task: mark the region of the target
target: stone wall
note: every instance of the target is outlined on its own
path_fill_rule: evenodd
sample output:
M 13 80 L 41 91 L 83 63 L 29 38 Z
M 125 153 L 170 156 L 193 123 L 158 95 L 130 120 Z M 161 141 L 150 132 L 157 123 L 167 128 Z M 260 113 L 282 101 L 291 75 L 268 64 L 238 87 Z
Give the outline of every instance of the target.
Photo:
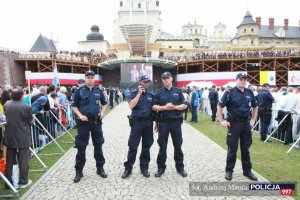
M 5 85 L 9 85 L 16 86 L 20 84 L 24 85 L 25 83 L 25 70 L 24 66 L 18 65 L 20 64 L 15 63 L 14 59 L 17 58 L 17 55 L 9 53 L 4 52 L 0 52 L 0 85 L 4 86 Z

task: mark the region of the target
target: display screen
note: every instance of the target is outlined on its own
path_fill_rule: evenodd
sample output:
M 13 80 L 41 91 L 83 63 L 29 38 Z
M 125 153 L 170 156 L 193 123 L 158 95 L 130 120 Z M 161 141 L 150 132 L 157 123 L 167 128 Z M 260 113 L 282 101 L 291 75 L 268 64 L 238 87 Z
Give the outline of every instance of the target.
M 152 64 L 150 63 L 122 63 L 121 66 L 121 82 L 136 82 L 138 81 L 140 76 L 145 75 L 147 75 L 152 82 Z

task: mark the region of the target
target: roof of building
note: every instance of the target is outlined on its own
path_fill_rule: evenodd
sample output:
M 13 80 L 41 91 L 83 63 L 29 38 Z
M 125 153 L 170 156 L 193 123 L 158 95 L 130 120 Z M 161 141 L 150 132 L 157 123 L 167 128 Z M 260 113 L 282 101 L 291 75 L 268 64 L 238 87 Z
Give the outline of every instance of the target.
M 190 38 L 185 37 L 182 35 L 178 36 L 162 31 L 158 39 L 156 40 L 177 40 L 175 41 L 182 40 L 193 40 Z
M 57 50 L 53 42 L 53 40 L 51 40 L 40 34 L 39 36 L 30 50 L 30 52 L 52 52 L 57 51 Z
M 262 25 L 260 30 L 259 37 L 264 38 L 289 38 L 300 39 L 300 31 L 299 27 L 294 26 L 290 26 L 289 25 L 288 30 L 284 30 L 284 26 L 274 26 L 274 29 L 269 29 L 269 25 Z
M 99 32 L 100 29 L 99 28 L 97 25 L 93 25 L 91 28 L 91 30 L 92 32 L 88 34 L 86 38 L 88 39 L 86 40 L 104 40 L 104 36 L 100 33 Z
M 248 10 L 245 15 L 243 20 L 239 26 L 244 25 L 251 24 L 255 24 L 257 23 L 253 20 L 252 16 Z

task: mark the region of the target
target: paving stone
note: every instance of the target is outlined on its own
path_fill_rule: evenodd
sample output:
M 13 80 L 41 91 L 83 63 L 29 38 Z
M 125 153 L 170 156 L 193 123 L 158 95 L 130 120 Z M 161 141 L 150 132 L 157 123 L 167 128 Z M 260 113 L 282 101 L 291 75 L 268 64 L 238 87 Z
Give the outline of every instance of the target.
M 22 199 L 40 200 L 45 199 L 70 199 L 74 200 L 79 199 L 128 199 L 132 200 L 139 199 L 237 199 L 279 199 L 279 197 L 236 197 L 232 196 L 226 197 L 211 197 L 199 196 L 195 197 L 189 195 L 189 182 L 225 182 L 224 177 L 224 171 L 226 159 L 226 151 L 185 122 L 182 126 L 183 132 L 183 148 L 185 169 L 189 176 L 183 179 L 176 171 L 174 159 L 174 150 L 172 144 L 171 138 L 169 138 L 167 159 L 166 163 L 167 167 L 165 174 L 160 178 L 153 177 L 157 168 L 156 161 L 158 150 L 157 138 L 158 134 L 154 133 L 154 143 L 151 149 L 151 160 L 149 166 L 150 178 L 143 178 L 139 169 L 139 156 L 141 148 L 139 146 L 136 162 L 131 176 L 125 180 L 121 178 L 124 168 L 123 164 L 126 160 L 128 149 L 128 141 L 130 129 L 126 115 L 131 113 L 127 103 L 122 103 L 113 109 L 103 120 L 103 130 L 105 141 L 103 148 L 106 163 L 104 167 L 108 175 L 108 179 L 103 179 L 96 174 L 96 170 L 95 161 L 93 157 L 93 148 L 92 141 L 90 141 L 86 151 L 87 155 L 87 160 L 83 172 L 84 176 L 79 183 L 74 184 L 73 179 L 75 175 L 74 165 L 75 161 L 76 149 L 72 149 L 53 167 L 29 190 L 23 195 Z M 235 167 L 234 177 L 233 182 L 249 182 L 242 174 L 241 162 L 238 160 Z M 256 173 L 260 182 L 266 182 L 266 179 Z

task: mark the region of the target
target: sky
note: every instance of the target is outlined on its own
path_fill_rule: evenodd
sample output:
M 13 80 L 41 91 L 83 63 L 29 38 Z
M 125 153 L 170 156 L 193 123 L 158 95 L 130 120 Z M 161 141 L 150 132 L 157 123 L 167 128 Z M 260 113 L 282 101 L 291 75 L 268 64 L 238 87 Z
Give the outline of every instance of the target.
M 104 39 L 112 45 L 113 41 L 114 30 L 113 21 L 118 18 L 119 0 L 84 0 L 79 1 L 55 0 L 48 1 L 40 0 L 7 0 L 0 3 L 0 47 L 8 48 L 12 50 L 23 51 L 27 51 L 30 49 L 40 33 L 45 36 L 59 41 L 59 50 L 78 51 L 78 41 L 84 41 L 92 25 L 97 24 L 100 28 L 100 32 L 104 35 Z M 242 21 L 247 9 L 252 15 L 254 20 L 259 15 L 262 19 L 262 25 L 267 25 L 270 17 L 275 18 L 275 25 L 283 25 L 284 19 L 287 18 L 290 26 L 299 26 L 300 14 L 300 0 L 294 0 L 277 1 L 273 0 L 198 0 L 160 0 L 160 4 L 162 25 L 162 30 L 175 35 L 181 35 L 181 26 L 189 22 L 197 21 L 197 23 L 203 25 L 209 34 L 213 33 L 213 26 L 220 22 L 226 25 L 228 34 L 233 37 L 236 32 L 236 28 Z

